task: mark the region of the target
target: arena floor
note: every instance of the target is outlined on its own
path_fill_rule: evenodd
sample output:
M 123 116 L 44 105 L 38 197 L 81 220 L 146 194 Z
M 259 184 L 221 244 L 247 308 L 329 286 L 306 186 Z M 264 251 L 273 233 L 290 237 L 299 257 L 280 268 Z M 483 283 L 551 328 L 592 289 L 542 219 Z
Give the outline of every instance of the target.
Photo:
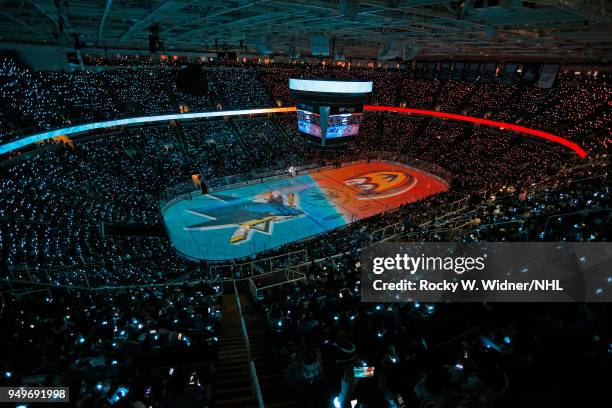
M 164 210 L 163 218 L 170 238 L 177 251 L 189 257 L 204 260 L 227 260 L 245 257 L 337 228 L 360 219 L 366 218 L 448 189 L 448 185 L 437 177 L 404 165 L 386 162 L 373 161 L 299 176 L 249 185 L 176 201 Z

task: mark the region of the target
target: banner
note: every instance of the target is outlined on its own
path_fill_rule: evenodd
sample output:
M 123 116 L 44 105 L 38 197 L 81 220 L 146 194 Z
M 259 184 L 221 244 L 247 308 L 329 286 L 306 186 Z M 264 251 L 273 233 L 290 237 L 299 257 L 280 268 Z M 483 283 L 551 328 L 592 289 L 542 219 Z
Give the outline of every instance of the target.
M 559 65 L 547 64 L 542 64 L 540 71 L 540 75 L 538 80 L 536 86 L 542 88 L 551 88 L 553 85 L 557 75 L 559 69 Z
M 425 64 L 422 62 L 417 61 L 416 66 L 414 78 L 417 79 L 421 79 L 423 75 L 424 67 L 425 69 Z
M 495 76 L 497 65 L 497 63 L 485 63 L 484 66 L 482 73 L 482 79 L 481 79 L 483 83 L 491 83 L 493 80 Z
M 466 80 L 468 81 L 472 81 L 472 82 L 477 80 L 480 74 L 480 63 L 478 62 L 470 62 L 467 69 Z
M 465 62 L 455 62 L 454 65 L 451 76 L 453 80 L 459 80 L 463 79 L 464 72 L 465 68 Z
M 539 65 L 537 64 L 524 64 L 522 72 L 522 81 L 525 82 L 531 83 L 535 81 L 536 75 L 539 69 Z
M 425 76 L 424 74 L 425 79 L 434 79 L 437 73 L 437 63 L 427 63 L 426 67 Z
M 516 72 L 518 68 L 518 63 L 506 63 L 504 67 L 503 72 L 501 76 L 501 82 L 504 84 L 509 85 L 513 83 L 515 79 L 516 75 Z
M 448 79 L 450 70 L 450 63 L 448 62 L 441 62 L 440 65 L 440 71 L 438 77 L 440 80 L 444 80 Z

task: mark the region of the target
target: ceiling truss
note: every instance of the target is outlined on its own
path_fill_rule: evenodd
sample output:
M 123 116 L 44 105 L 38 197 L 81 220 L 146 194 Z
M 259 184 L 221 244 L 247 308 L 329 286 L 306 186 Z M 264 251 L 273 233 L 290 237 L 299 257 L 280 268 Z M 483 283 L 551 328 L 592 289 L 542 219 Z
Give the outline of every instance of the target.
M 420 58 L 467 57 L 478 56 L 503 59 L 518 59 L 566 60 L 608 62 L 612 57 L 612 2 L 605 0 L 350 0 L 0 0 L 0 49 L 8 45 L 73 46 L 67 38 L 78 38 L 84 53 L 117 52 L 124 50 L 148 53 L 149 26 L 158 25 L 164 52 L 169 54 L 200 53 L 228 50 L 251 55 L 262 54 L 258 44 L 266 43 L 268 51 L 276 55 L 298 54 L 309 56 L 312 35 L 327 35 L 334 51 L 350 58 L 375 59 L 381 55 L 381 50 L 392 41 L 402 47 L 418 47 Z

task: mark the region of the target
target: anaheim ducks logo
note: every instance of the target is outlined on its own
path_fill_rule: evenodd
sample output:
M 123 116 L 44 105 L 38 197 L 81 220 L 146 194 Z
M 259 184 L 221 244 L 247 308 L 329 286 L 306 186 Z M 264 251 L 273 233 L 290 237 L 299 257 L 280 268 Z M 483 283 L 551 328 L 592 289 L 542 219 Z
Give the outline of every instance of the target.
M 417 179 L 411 175 L 407 173 L 399 171 L 379 171 L 365 174 L 345 181 L 345 185 L 354 186 L 362 191 L 355 197 L 362 200 L 373 198 L 386 198 L 401 194 L 413 188 L 417 184 Z

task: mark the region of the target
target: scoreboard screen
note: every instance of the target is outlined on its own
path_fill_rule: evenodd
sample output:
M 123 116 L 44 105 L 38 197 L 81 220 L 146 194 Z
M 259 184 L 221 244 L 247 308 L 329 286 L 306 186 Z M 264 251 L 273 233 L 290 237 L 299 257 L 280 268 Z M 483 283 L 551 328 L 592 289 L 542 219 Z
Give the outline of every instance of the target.
M 344 114 L 329 115 L 325 132 L 325 138 L 330 139 L 353 136 L 357 136 L 359 132 L 359 128 L 361 121 L 362 113 L 346 113 Z M 298 130 L 303 133 L 319 138 L 323 138 L 323 133 L 320 121 L 322 115 L 304 110 L 297 110 Z
M 320 115 L 309 111 L 297 109 L 298 129 L 299 131 L 318 138 L 322 138 L 322 132 L 320 124 Z
M 331 115 L 329 116 L 328 125 L 326 133 L 326 138 L 328 139 L 352 136 L 357 136 L 362 115 L 361 113 L 357 113 L 353 114 L 345 114 Z
M 363 106 L 369 99 L 372 89 L 372 82 L 358 81 L 310 80 L 290 79 L 290 88 L 296 103 L 298 131 L 310 141 L 322 146 L 346 143 L 358 136 L 360 126 L 362 118 Z

